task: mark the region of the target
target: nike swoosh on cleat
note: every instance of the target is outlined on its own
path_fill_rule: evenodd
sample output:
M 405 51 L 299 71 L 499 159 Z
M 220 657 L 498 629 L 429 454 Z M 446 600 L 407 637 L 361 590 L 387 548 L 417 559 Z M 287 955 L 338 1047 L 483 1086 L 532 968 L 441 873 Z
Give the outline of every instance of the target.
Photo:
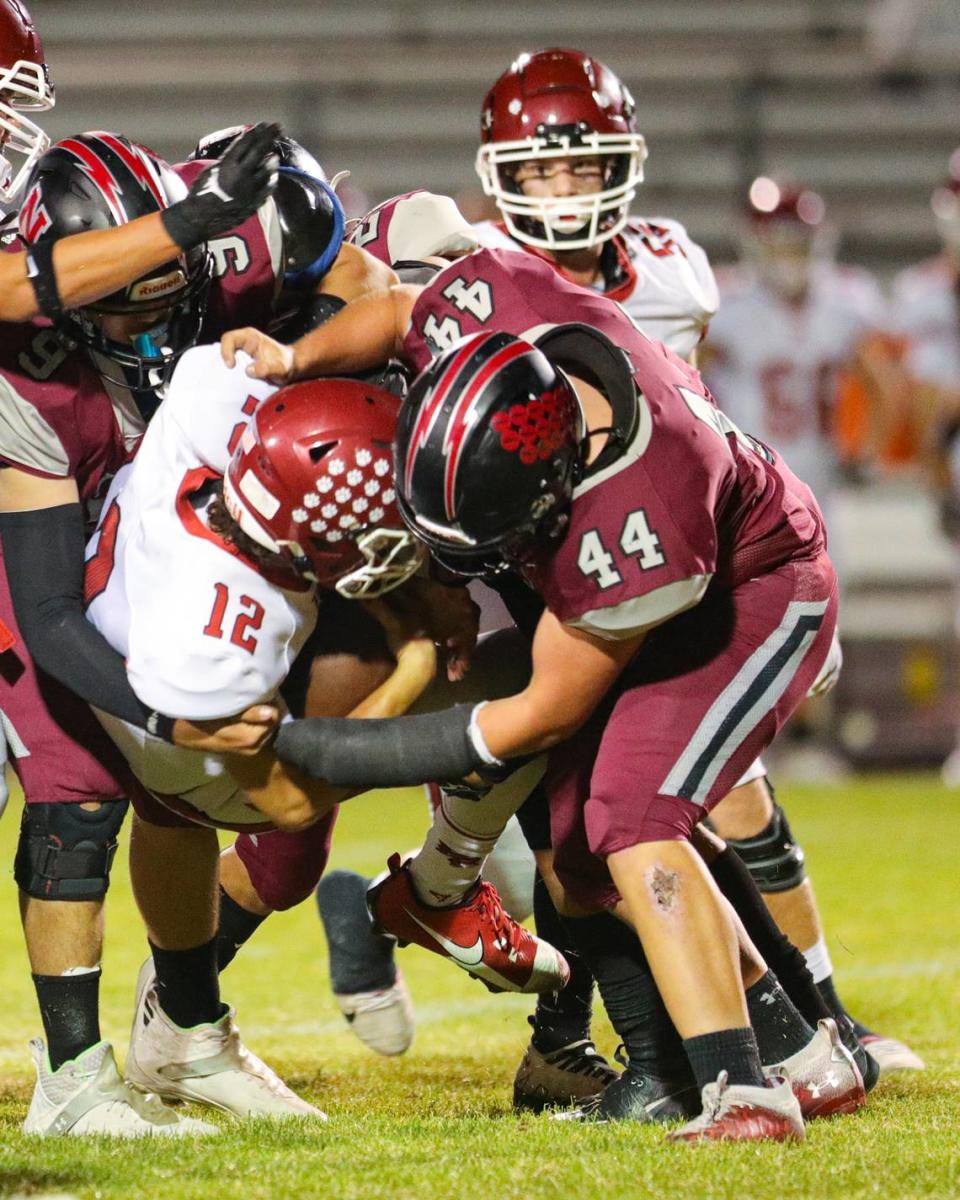
M 483 945 L 482 938 L 478 936 L 476 943 L 470 947 L 465 947 L 448 939 L 431 928 L 419 919 L 413 912 L 405 908 L 404 911 L 434 940 L 439 944 L 453 961 L 467 970 L 480 965 L 483 961 Z

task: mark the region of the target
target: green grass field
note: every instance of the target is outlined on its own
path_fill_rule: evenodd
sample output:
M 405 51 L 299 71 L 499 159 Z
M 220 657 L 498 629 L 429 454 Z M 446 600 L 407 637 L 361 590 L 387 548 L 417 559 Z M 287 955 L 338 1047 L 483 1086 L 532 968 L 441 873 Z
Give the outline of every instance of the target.
M 85 1198 L 134 1197 L 389 1200 L 607 1200 L 619 1196 L 776 1200 L 960 1196 L 960 872 L 957 868 L 960 798 L 925 776 L 877 777 L 823 791 L 784 788 L 793 826 L 802 836 L 825 915 L 839 982 L 849 1005 L 864 1019 L 907 1040 L 928 1060 L 928 1071 L 880 1084 L 863 1114 L 811 1127 L 803 1146 L 673 1147 L 652 1127 L 578 1127 L 510 1112 L 511 1078 L 526 1041 L 529 998 L 491 995 L 442 961 L 414 948 L 400 954 L 418 1009 L 418 1034 L 412 1050 L 400 1060 L 379 1060 L 354 1041 L 329 997 L 321 930 L 312 902 L 267 922 L 224 977 L 224 996 L 237 1006 L 245 1040 L 331 1118 L 315 1131 L 230 1126 L 219 1140 L 169 1145 L 26 1139 L 19 1133 L 33 1081 L 25 1044 L 39 1029 L 16 913 L 16 895 L 10 867 L 5 871 L 0 1043 L 0 1195 L 62 1193 Z M 425 821 L 420 800 L 393 797 L 360 799 L 345 806 L 332 861 L 372 872 L 381 867 L 389 851 L 415 845 Z M 104 1034 L 124 1053 L 136 971 L 146 948 L 120 857 L 110 895 L 104 982 Z M 18 816 L 14 801 L 0 828 L 3 862 L 11 863 Z M 609 1052 L 613 1037 L 598 1018 L 597 1041 Z

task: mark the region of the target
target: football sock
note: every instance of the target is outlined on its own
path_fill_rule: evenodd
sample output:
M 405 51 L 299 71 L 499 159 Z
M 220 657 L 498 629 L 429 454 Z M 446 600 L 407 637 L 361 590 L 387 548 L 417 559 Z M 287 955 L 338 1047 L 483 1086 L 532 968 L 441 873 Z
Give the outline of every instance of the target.
M 466 790 L 461 794 L 453 789 L 444 789 L 430 829 L 421 849 L 411 862 L 410 871 L 417 895 L 424 904 L 442 907 L 457 904 L 478 881 L 485 861 L 518 806 L 519 799 L 515 788 L 511 788 L 507 786 L 495 786 L 480 799 L 474 791 Z
M 844 1020 L 849 1021 L 859 1039 L 874 1032 L 850 1015 L 838 994 L 832 973 L 818 982 L 818 988 L 831 1013 L 842 1027 Z
M 591 970 L 577 950 L 575 940 L 567 924 L 558 914 L 545 884 L 538 872 L 534 886 L 534 915 L 537 934 L 563 953 L 570 967 L 570 979 L 561 990 L 539 996 L 534 1016 L 530 1018 L 533 1028 L 532 1043 L 539 1052 L 546 1054 L 578 1041 L 590 1039 L 594 979 Z
M 101 969 L 97 968 L 74 968 L 70 972 L 56 976 L 32 974 L 46 1040 L 51 1069 L 55 1071 L 64 1063 L 74 1058 L 101 1040 L 99 1021 L 99 992 Z
M 217 960 L 217 969 L 221 972 L 231 963 L 239 950 L 266 919 L 265 915 L 252 913 L 241 906 L 220 887 L 219 892 L 219 914 L 216 940 Z
M 814 980 L 818 984 L 833 974 L 833 964 L 824 938 L 821 936 L 815 944 L 802 951 L 807 966 Z
M 688 1070 L 681 1043 L 661 998 L 641 945 L 633 930 L 609 913 L 583 918 L 564 918 L 580 954 L 594 974 L 608 1016 L 628 1055 L 630 1066 L 660 1078 L 675 1080 L 678 1075 L 687 1077 Z
M 762 1063 L 769 1065 L 781 1062 L 804 1048 L 814 1036 L 814 1031 L 792 1003 L 774 974 L 769 970 L 745 992 L 750 1020 L 755 1033 Z
M 165 1014 L 179 1027 L 189 1029 L 201 1024 L 216 1022 L 223 1014 L 225 1007 L 220 1000 L 217 964 L 217 937 L 197 947 L 184 950 L 165 950 L 150 944 L 156 970 L 158 999 Z
M 375 932 L 366 905 L 367 879 L 352 871 L 334 869 L 323 876 L 316 889 L 316 898 L 328 945 L 331 986 L 335 994 L 346 995 L 390 988 L 396 982 L 396 967 L 394 961 L 395 939 Z
M 777 926 L 747 868 L 735 851 L 728 847 L 709 864 L 708 868 L 722 893 L 734 907 L 749 937 L 800 1013 L 813 1029 L 819 1020 L 832 1015 L 808 969 L 804 957 Z
M 729 1029 L 685 1039 L 683 1045 L 699 1088 L 716 1081 L 721 1071 L 726 1070 L 729 1084 L 748 1086 L 766 1086 L 756 1040 L 752 1027 Z

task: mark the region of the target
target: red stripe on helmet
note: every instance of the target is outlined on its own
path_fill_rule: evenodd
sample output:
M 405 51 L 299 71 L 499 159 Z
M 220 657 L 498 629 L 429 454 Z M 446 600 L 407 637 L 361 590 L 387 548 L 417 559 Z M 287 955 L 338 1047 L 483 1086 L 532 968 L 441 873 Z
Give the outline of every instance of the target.
M 531 353 L 533 347 L 523 342 L 511 342 L 499 350 L 482 366 L 464 389 L 450 416 L 444 437 L 443 449 L 446 457 L 444 480 L 444 502 L 447 519 L 454 520 L 454 494 L 457 474 L 462 454 L 464 440 L 473 420 L 472 406 L 479 398 L 488 382 L 505 366 L 516 359 Z
M 69 137 L 58 143 L 56 148 L 72 155 L 78 162 L 82 170 L 100 191 L 107 203 L 118 225 L 126 224 L 127 219 L 119 195 L 119 185 L 107 164 L 85 143 Z
M 95 135 L 97 139 L 114 152 L 124 163 L 143 188 L 151 193 L 161 209 L 167 207 L 167 200 L 160 186 L 149 158 L 139 146 L 127 143 L 110 133 L 102 132 Z
M 411 435 L 404 475 L 404 491 L 409 496 L 417 455 L 425 444 L 435 424 L 445 399 L 464 364 L 483 343 L 495 334 L 489 333 L 472 336 L 456 354 L 434 385 L 432 394 L 419 412 Z

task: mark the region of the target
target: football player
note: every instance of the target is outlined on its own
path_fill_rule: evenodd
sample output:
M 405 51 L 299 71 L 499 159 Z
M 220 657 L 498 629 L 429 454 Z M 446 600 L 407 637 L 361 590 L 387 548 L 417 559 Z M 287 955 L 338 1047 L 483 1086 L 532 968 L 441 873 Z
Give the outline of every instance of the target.
M 389 454 L 400 400 L 360 381 L 317 381 L 278 392 L 225 369 L 215 346 L 185 354 L 133 465 L 117 476 L 89 551 L 86 574 L 89 619 L 123 655 L 132 686 L 144 705 L 195 720 L 230 722 L 237 711 L 272 702 L 299 654 L 308 654 L 317 615 L 317 586 L 354 598 L 377 598 L 407 579 L 419 566 L 424 553 L 396 513 Z M 169 1099 L 198 1101 L 244 1116 L 318 1115 L 239 1043 L 231 1011 L 224 1012 L 219 998 L 215 904 L 218 870 L 217 826 L 253 833 L 261 853 L 248 861 L 257 891 L 285 909 L 312 892 L 325 865 L 339 791 L 309 783 L 281 765 L 268 747 L 252 757 L 204 755 L 176 747 L 130 723 L 101 713 L 101 719 L 147 792 L 135 792 L 130 874 L 153 952 L 140 977 L 125 1077 L 140 1088 Z M 401 647 L 395 674 L 350 714 L 402 712 L 434 675 L 434 644 L 423 637 Z M 338 710 L 338 698 L 326 697 L 325 711 Z
M 617 305 L 565 282 L 540 261 L 501 251 L 479 251 L 448 266 L 425 288 L 403 286 L 348 306 L 328 327 L 318 330 L 291 348 L 280 345 L 253 330 L 235 331 L 222 340 L 227 362 L 240 347 L 256 354 L 257 361 L 249 370 L 254 377 L 290 378 L 313 369 L 356 370 L 397 353 L 414 368 L 423 366 L 435 351 L 435 330 L 449 329 L 456 348 L 462 336 L 495 320 L 523 329 L 546 328 L 562 318 L 579 317 L 584 326 L 596 325 L 633 339 L 641 335 Z M 496 962 L 501 977 L 510 975 L 511 967 L 503 962 L 499 934 L 490 928 L 481 905 L 474 904 L 471 891 L 498 833 L 523 799 L 509 788 L 494 788 L 480 803 L 449 793 L 421 852 L 389 885 L 403 890 L 406 909 L 417 913 L 417 927 L 405 928 L 401 937 L 435 950 L 437 941 L 465 966 L 455 946 L 480 945 L 485 963 Z M 603 1115 L 648 1119 L 675 1111 L 684 1088 L 674 1035 L 641 960 L 611 930 L 592 919 L 590 929 L 582 928 L 577 943 L 588 962 L 615 965 L 615 977 L 596 971 L 609 1015 L 624 1038 L 630 1058 L 629 1070 L 604 1092 L 604 1101 L 615 1092 L 616 1109 Z M 743 878 L 754 899 L 748 916 L 751 937 L 757 927 L 776 952 L 777 947 L 766 931 L 773 925 L 743 867 L 736 878 L 736 855 L 719 844 L 711 852 L 711 869 L 731 897 L 743 901 Z M 786 1000 L 769 982 L 751 986 L 748 1002 L 767 1057 L 771 1049 L 763 1011 Z M 800 959 L 812 1025 L 827 1012 Z M 471 427 L 472 413 L 463 402 L 463 423 L 449 432 L 451 453 Z M 810 1026 L 798 1030 L 794 1053 L 814 1052 Z M 551 854 L 544 847 L 536 856 L 545 879 L 552 875 Z M 500 488 L 477 497 L 477 502 L 496 512 Z M 478 372 L 473 394 L 480 395 L 487 368 Z M 481 555 L 471 568 L 475 574 L 486 570 Z M 420 431 L 426 436 L 440 403 Z M 849 1084 L 862 1097 L 859 1074 Z M 600 920 L 622 928 L 606 915 Z M 595 569 L 603 575 L 604 558 Z
M 26 321 L 43 313 L 54 318 L 60 310 L 89 304 L 234 226 L 266 199 L 268 169 L 262 161 L 272 154 L 272 131 L 262 126 L 220 167 L 196 182 L 189 195 L 162 213 L 150 214 L 111 230 L 96 230 L 0 255 L 0 321 Z M 34 165 L 49 146 L 48 136 L 26 113 L 52 108 L 55 96 L 38 33 L 20 0 L 0 0 L 0 242 L 12 241 L 16 234 L 18 215 Z M 49 218 L 42 208 L 33 207 L 27 221 L 41 234 Z
M 493 334 L 459 341 L 415 385 L 398 440 L 398 488 L 423 523 L 414 527 L 459 571 L 488 570 L 504 547 L 548 603 L 535 635 L 533 681 L 514 698 L 441 719 L 424 718 L 438 738 L 422 738 L 423 724 L 386 723 L 379 761 L 366 758 L 374 775 L 458 778 L 472 767 L 496 776 L 506 765 L 487 733 L 520 754 L 565 743 L 548 765 L 558 873 L 583 914 L 618 902 L 610 879 L 592 895 L 590 856 L 568 863 L 573 843 L 607 858 L 628 913 L 639 932 L 704 1097 L 705 1117 L 683 1136 L 795 1136 L 801 1131 L 786 1088 L 775 1101 L 764 1086 L 730 947 L 723 910 L 686 840 L 696 820 L 724 794 L 816 676 L 827 656 L 836 601 L 832 570 L 822 548 L 822 521 L 810 494 L 772 455 L 735 433 L 713 407 L 694 372 L 642 336 L 617 307 L 561 282 L 545 265 L 488 250 L 457 261 L 423 290 L 396 288 L 378 301 L 360 301 L 290 351 L 244 333 L 223 339 L 227 359 L 239 344 L 263 351 L 255 372 L 358 368 L 398 350 L 416 368 L 431 363 L 433 331 L 444 321 L 467 334 L 496 318 L 546 330 L 564 315 L 583 318 L 573 338 L 556 340 L 553 353 L 585 382 L 586 429 L 579 425 L 579 406 L 563 378 L 525 343 Z M 397 863 L 372 898 L 379 922 L 403 939 L 426 941 L 404 912 L 426 926 L 438 913 L 422 900 L 452 872 L 428 837 L 416 879 Z M 280 731 L 277 752 L 335 783 L 361 769 L 357 724 L 309 721 Z M 740 571 L 783 593 L 748 636 L 752 618 L 742 610 L 743 643 L 718 632 L 738 614 Z M 496 933 L 469 904 L 441 910 L 446 940 L 496 949 Z M 600 743 L 610 759 L 609 809 L 581 825 L 585 764 L 594 761 Z M 631 1083 L 647 1090 L 648 1114 L 683 1111 L 678 1076 L 657 1080 L 634 1069 Z M 601 710 L 603 717 L 575 735 L 624 669 L 637 675 L 623 691 L 628 738 L 616 735 L 620 691 Z M 766 566 L 745 552 L 723 564 L 717 559 L 753 542 L 761 513 L 779 550 Z M 862 1103 L 862 1080 L 831 1029 L 829 1054 L 849 1072 L 840 1108 Z M 542 535 L 569 522 L 576 533 L 559 544 L 566 575 L 551 577 Z M 440 471 L 442 495 L 426 501 L 410 500 L 417 467 Z M 710 474 L 717 469 L 756 491 L 758 505 L 728 505 L 733 492 Z M 712 963 L 708 978 L 680 985 L 686 962 Z M 492 461 L 511 464 L 492 491 L 478 483 Z M 571 513 L 568 507 L 576 476 L 595 457 L 594 480 L 585 477 Z M 585 326 L 604 328 L 630 353 L 632 368 L 621 351 Z M 613 765 L 641 744 L 651 755 L 644 774 L 642 751 L 621 767 Z M 327 734 L 335 727 L 344 758 L 334 762 Z M 559 822 L 563 798 L 576 797 L 568 827 Z M 643 656 L 643 637 L 666 621 L 663 632 Z M 556 693 L 536 684 L 572 672 Z M 793 1052 L 802 1055 L 813 1039 L 799 1030 Z M 702 603 L 703 632 L 685 613 Z M 713 511 L 695 536 L 693 511 Z M 433 748 L 415 763 L 410 756 L 413 744 Z M 534 492 L 519 493 L 524 477 L 541 481 Z M 714 990 L 705 1009 L 697 1002 L 705 983 Z M 663 482 L 642 487 L 647 472 L 662 473 Z M 696 700 L 678 700 L 696 678 Z M 634 702 L 656 710 L 635 720 Z M 486 458 L 469 450 L 480 441 L 491 448 Z M 501 704 L 508 722 L 488 722 Z M 786 507 L 759 502 L 778 494 Z M 701 931 L 689 942 L 687 920 Z M 615 816 L 618 795 L 627 807 Z
M 123 664 L 83 618 L 81 579 L 86 509 L 102 495 L 112 475 L 134 452 L 176 359 L 198 336 L 210 340 L 241 313 L 269 323 L 283 279 L 326 259 L 335 274 L 339 235 L 338 206 L 327 185 L 303 183 L 317 204 L 311 257 L 294 262 L 285 249 L 275 204 L 231 229 L 213 280 L 211 256 L 200 246 L 123 287 L 100 304 L 62 312 L 53 330 L 45 322 L 4 328 L 0 366 L 4 402 L 0 419 L 0 524 L 6 569 L 1 616 L 8 633 L 1 705 L 27 801 L 16 865 L 27 941 L 47 1042 L 33 1045 L 40 1080 L 27 1125 L 34 1132 L 151 1133 L 157 1122 L 119 1080 L 109 1045 L 100 1040 L 98 1009 L 103 899 L 130 783 L 126 766 L 70 688 L 142 725 L 159 720 L 130 697 Z M 27 221 L 23 236 L 55 238 L 81 226 L 120 231 L 136 216 L 172 213 L 187 188 L 163 162 L 119 135 L 99 134 L 66 139 L 38 162 L 31 189 L 35 210 L 47 213 L 48 228 Z M 160 722 L 171 739 L 201 749 L 255 751 L 274 728 L 276 712 L 259 705 L 225 729 L 187 722 Z M 75 1122 L 59 1122 L 42 1099 L 48 1092 L 70 1100 L 81 1093 L 105 1097 L 90 1113 L 69 1104 Z M 269 160 L 275 130 L 268 127 L 266 148 L 262 128 L 244 136 L 217 167 L 244 159 L 251 137 Z M 243 306 L 243 277 L 258 282 L 259 306 Z M 266 180 L 262 178 L 245 211 L 262 199 Z

